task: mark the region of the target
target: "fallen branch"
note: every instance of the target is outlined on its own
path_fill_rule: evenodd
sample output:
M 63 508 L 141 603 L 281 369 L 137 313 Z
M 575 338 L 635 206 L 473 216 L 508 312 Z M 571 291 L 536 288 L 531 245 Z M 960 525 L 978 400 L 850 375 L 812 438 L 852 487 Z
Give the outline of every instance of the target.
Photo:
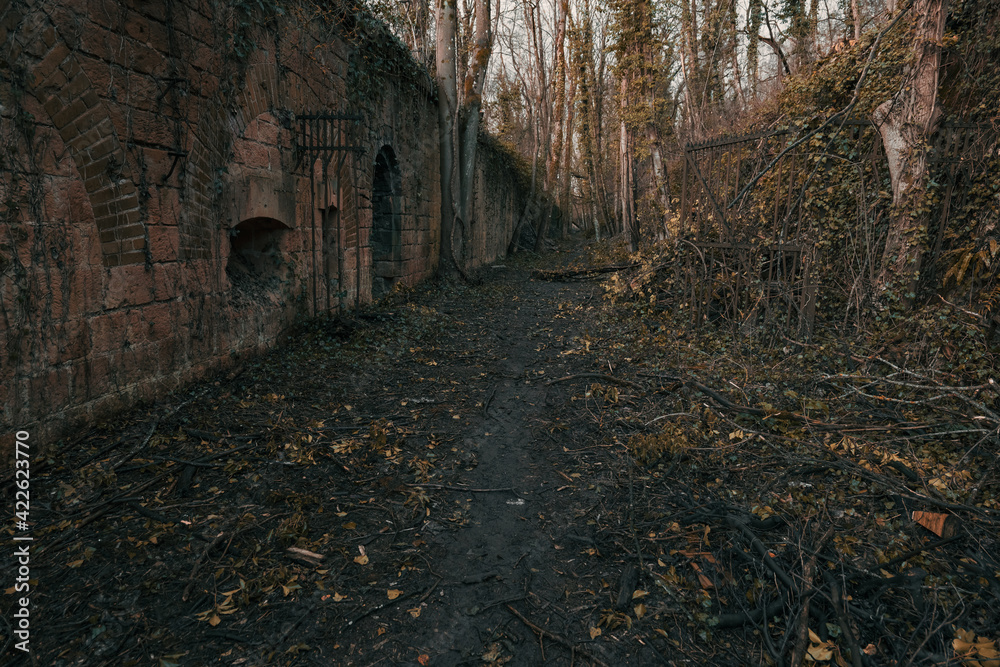
M 286 549 L 286 556 L 291 559 L 301 564 L 313 567 L 320 567 L 325 556 L 321 554 L 297 547 L 290 547 Z
M 550 386 L 555 384 L 578 379 L 599 379 L 610 383 L 629 387 L 638 390 L 644 389 L 639 384 L 602 373 L 579 373 L 552 380 L 545 383 L 545 386 Z
M 124 464 L 136 456 L 140 451 L 146 447 L 159 424 L 160 420 L 159 418 L 153 420 L 148 431 L 143 440 L 118 461 L 109 468 L 110 473 L 116 471 Z
M 508 603 L 505 607 L 533 631 L 541 637 L 546 637 L 561 644 L 570 650 L 574 654 L 578 654 L 594 663 L 606 667 L 606 663 L 600 660 L 590 653 L 580 648 L 569 640 L 536 625 L 529 620 L 510 605 Z
M 182 601 L 187 602 L 193 587 L 196 582 L 195 578 L 203 563 L 207 558 L 212 549 L 219 544 L 226 535 L 226 531 L 220 531 L 220 533 L 207 545 L 198 559 L 193 566 L 189 576 L 189 580 L 182 594 Z
M 388 607 L 394 606 L 416 595 L 416 592 L 411 592 L 370 608 L 354 617 L 352 620 L 348 621 L 345 627 L 349 627 L 369 616 L 379 611 Z M 434 582 L 424 594 L 429 596 L 429 591 L 436 587 L 440 579 Z M 424 596 L 421 600 L 427 599 Z
M 758 624 L 770 617 L 779 613 L 784 607 L 784 602 L 780 600 L 770 602 L 764 609 L 757 609 L 747 612 L 738 612 L 719 615 L 719 623 L 714 627 L 721 629 L 728 629 L 740 627 L 750 624 Z
M 458 491 L 475 493 L 514 492 L 513 488 L 509 487 L 501 488 L 472 488 L 459 486 L 436 484 L 414 483 L 405 485 L 411 487 Z

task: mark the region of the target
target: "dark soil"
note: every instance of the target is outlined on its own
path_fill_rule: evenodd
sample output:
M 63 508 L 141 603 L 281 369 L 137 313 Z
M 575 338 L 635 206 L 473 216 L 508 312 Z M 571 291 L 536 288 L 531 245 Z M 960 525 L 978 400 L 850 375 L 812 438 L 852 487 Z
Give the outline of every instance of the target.
M 98 426 L 63 451 L 33 479 L 32 635 L 30 659 L 14 652 L 3 629 L 6 664 L 72 665 L 458 664 L 650 664 L 660 661 L 645 632 L 628 631 L 619 609 L 632 614 L 638 559 L 627 529 L 629 484 L 624 452 L 596 419 L 590 377 L 551 382 L 575 374 L 613 371 L 588 351 L 595 333 L 588 321 L 599 301 L 596 283 L 531 281 L 527 267 L 488 267 L 474 285 L 439 285 L 393 296 L 380 308 L 308 325 L 271 354 L 155 406 Z M 559 266 L 568 253 L 555 253 L 547 265 Z
M 669 253 L 641 262 L 606 244 L 557 252 L 484 269 L 471 283 L 433 284 L 389 295 L 379 306 L 305 324 L 270 354 L 238 364 L 227 374 L 95 427 L 31 466 L 31 655 L 13 651 L 9 625 L 16 597 L 12 588 L 0 597 L 0 660 L 7 664 L 62 665 L 726 665 L 827 664 L 844 666 L 993 663 L 1000 602 L 1000 483 L 995 446 L 1000 427 L 992 353 L 968 368 L 940 361 L 972 357 L 936 344 L 982 348 L 953 334 L 947 317 L 925 322 L 922 347 L 817 334 L 811 342 L 794 340 L 778 325 L 753 330 L 720 322 L 693 327 L 669 279 L 677 265 Z M 13 548 L 0 555 L 4 573 L 14 572 Z M 2 484 L 8 507 L 15 503 L 9 476 Z

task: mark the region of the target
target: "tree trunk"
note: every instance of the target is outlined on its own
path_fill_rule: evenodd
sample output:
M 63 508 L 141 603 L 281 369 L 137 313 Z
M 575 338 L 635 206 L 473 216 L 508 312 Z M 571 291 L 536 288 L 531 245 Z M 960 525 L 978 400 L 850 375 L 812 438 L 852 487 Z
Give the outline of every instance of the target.
M 561 193 L 560 181 L 569 177 L 562 169 L 563 147 L 566 125 L 566 90 L 567 78 L 565 52 L 565 43 L 567 16 L 569 11 L 569 0 L 558 0 L 555 5 L 556 11 L 556 35 L 553 46 L 555 53 L 555 75 L 553 79 L 553 85 L 555 89 L 555 96 L 553 104 L 554 128 L 554 138 L 550 158 L 550 170 L 552 174 L 550 181 L 553 200 L 556 203 L 557 193 Z
M 464 276 L 468 252 L 466 248 L 471 239 L 475 168 L 483 88 L 492 46 L 489 0 L 476 0 L 474 41 L 470 55 L 470 62 L 464 71 L 461 109 L 458 105 L 458 77 L 456 59 L 457 12 L 454 0 L 437 0 L 436 53 L 436 73 L 439 95 L 439 109 L 441 200 L 441 273 L 459 272 Z
M 664 218 L 663 228 L 668 237 L 670 233 L 665 221 L 670 217 L 671 209 L 665 169 L 661 158 L 659 135 L 654 123 L 650 122 L 646 128 L 647 141 L 650 149 L 656 190 Z
M 639 233 L 638 222 L 635 212 L 633 154 L 632 137 L 624 119 L 627 103 L 627 81 L 622 78 L 621 87 L 621 113 L 623 117 L 621 121 L 620 154 L 620 194 L 622 225 L 622 232 L 626 234 L 631 252 L 636 252 L 639 247 Z
M 927 209 L 928 152 L 932 137 L 936 133 L 942 113 L 937 101 L 938 82 L 941 59 L 941 41 L 947 15 L 947 0 L 916 0 L 914 6 L 914 57 L 910 72 L 898 94 L 875 109 L 873 118 L 879 129 L 888 161 L 893 197 L 893 210 L 877 285 L 878 289 L 906 309 L 912 306 L 919 277 L 929 216 Z
M 554 176 L 554 168 L 550 158 L 552 142 L 552 122 L 554 110 L 552 105 L 544 55 L 545 39 L 542 28 L 542 14 L 538 3 L 530 3 L 525 0 L 523 6 L 526 26 L 531 37 L 529 41 L 530 53 L 535 64 L 534 93 L 538 122 L 535 127 L 536 134 L 540 134 L 542 146 L 541 152 L 544 170 L 542 181 L 542 197 L 548 199 Z M 539 252 L 543 249 L 545 235 L 551 211 L 548 201 L 545 201 L 544 212 L 536 219 L 534 251 Z
M 562 214 L 562 239 L 569 236 L 573 210 L 571 196 L 573 143 L 572 138 L 574 134 L 575 107 L 573 103 L 576 93 L 576 81 L 572 80 L 568 95 L 567 113 L 565 134 L 566 138 L 564 145 L 561 172 L 563 176 L 559 200 L 559 204 Z
M 508 255 L 512 255 L 517 252 L 519 243 L 519 237 L 524 224 L 526 224 L 531 216 L 535 214 L 537 207 L 535 194 L 536 190 L 538 161 L 538 152 L 539 140 L 538 133 L 535 132 L 533 138 L 532 164 L 530 185 L 530 189 L 521 215 L 518 220 L 508 247 Z
M 453 192 L 455 161 L 455 113 L 457 106 L 457 80 L 455 54 L 456 8 L 453 0 L 437 0 L 436 33 L 435 53 L 436 57 L 436 76 L 439 95 L 440 186 L 441 192 L 441 259 L 439 269 L 442 273 L 451 274 L 459 268 L 454 254 L 452 242 L 454 231 L 455 216 Z
M 492 37 L 490 19 L 490 0 L 476 0 L 475 34 L 470 66 L 466 73 L 463 89 L 462 128 L 460 157 L 461 161 L 459 177 L 460 189 L 459 201 L 460 205 L 459 216 L 467 233 L 472 225 L 475 167 L 483 89 L 492 47 Z

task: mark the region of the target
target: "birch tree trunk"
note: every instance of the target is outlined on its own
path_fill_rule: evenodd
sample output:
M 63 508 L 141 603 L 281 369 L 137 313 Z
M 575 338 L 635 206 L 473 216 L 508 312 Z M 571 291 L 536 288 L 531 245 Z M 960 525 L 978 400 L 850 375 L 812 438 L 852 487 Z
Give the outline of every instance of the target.
M 941 54 L 940 44 L 948 11 L 947 0 L 916 0 L 914 4 L 914 57 L 910 72 L 896 96 L 876 108 L 873 118 L 879 128 L 887 158 L 892 188 L 894 210 L 890 222 L 877 288 L 905 308 L 911 308 L 919 279 L 929 217 L 927 203 L 928 157 L 930 142 L 938 127 L 942 113 L 937 99 Z

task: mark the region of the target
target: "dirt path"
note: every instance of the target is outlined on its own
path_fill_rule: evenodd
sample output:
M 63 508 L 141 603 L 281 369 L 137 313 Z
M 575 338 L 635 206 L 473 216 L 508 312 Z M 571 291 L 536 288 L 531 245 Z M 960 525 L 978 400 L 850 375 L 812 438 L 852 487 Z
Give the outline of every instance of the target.
M 532 281 L 526 268 L 490 268 L 480 285 L 417 290 L 376 310 L 303 331 L 277 352 L 161 404 L 94 428 L 35 482 L 49 496 L 37 505 L 33 628 L 37 629 L 31 660 L 7 653 L 13 664 L 316 665 L 649 664 L 660 661 L 656 652 L 625 631 L 632 621 L 613 610 L 623 572 L 635 571 L 620 505 L 628 493 L 620 448 L 600 430 L 588 377 L 549 383 L 580 372 L 608 372 L 588 349 L 594 334 L 589 323 L 599 299 L 597 284 Z M 621 609 L 631 611 L 634 582 L 626 575 Z
M 588 640 L 588 615 L 569 614 L 561 607 L 581 588 L 602 586 L 579 552 L 594 548 L 593 532 L 587 525 L 600 512 L 600 496 L 581 482 L 580 453 L 568 451 L 590 445 L 587 421 L 573 420 L 568 403 L 572 383 L 551 385 L 546 382 L 589 367 L 578 359 L 586 326 L 567 313 L 584 312 L 593 296 L 593 284 L 570 286 L 546 282 L 527 282 L 522 271 L 502 274 L 516 286 L 515 299 L 502 300 L 486 312 L 475 301 L 456 304 L 455 314 L 467 323 L 467 345 L 496 359 L 485 366 L 485 374 L 470 378 L 464 392 L 484 406 L 483 415 L 462 428 L 459 460 L 470 464 L 456 470 L 447 483 L 482 489 L 510 489 L 506 491 L 471 493 L 454 492 L 441 496 L 441 505 L 452 504 L 464 513 L 461 525 L 443 530 L 433 520 L 424 526 L 429 548 L 428 563 L 442 578 L 439 591 L 418 621 L 404 622 L 398 629 L 406 638 L 392 640 L 403 656 L 409 646 L 428 656 L 430 664 L 476 664 L 495 655 L 497 660 L 512 656 L 511 664 L 555 664 L 569 659 L 569 651 L 548 638 L 548 653 L 506 605 L 521 609 L 533 622 L 573 641 Z

